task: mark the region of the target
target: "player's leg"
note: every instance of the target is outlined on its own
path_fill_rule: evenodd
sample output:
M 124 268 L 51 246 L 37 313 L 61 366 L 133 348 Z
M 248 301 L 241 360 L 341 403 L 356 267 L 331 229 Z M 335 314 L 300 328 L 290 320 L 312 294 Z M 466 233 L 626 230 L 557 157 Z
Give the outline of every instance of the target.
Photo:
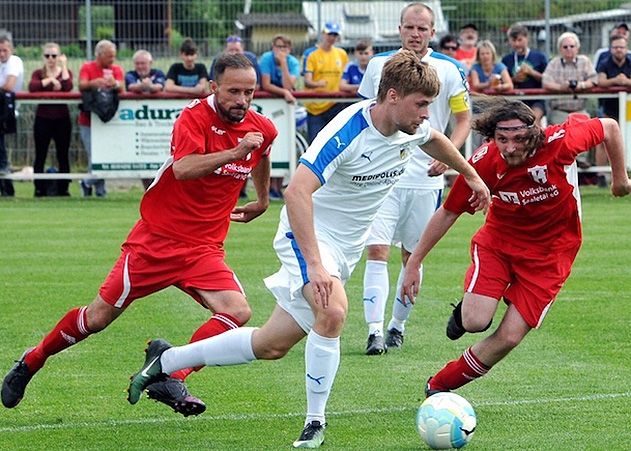
M 176 285 L 190 295 L 203 306 L 212 312 L 212 317 L 195 331 L 189 342 L 194 342 L 224 333 L 229 330 L 240 327 L 248 321 L 251 315 L 251 311 L 242 288 L 235 274 L 225 263 L 223 249 L 210 249 L 204 246 L 185 249 L 191 257 L 186 260 L 186 265 L 178 270 L 179 279 Z M 183 369 L 172 373 L 170 377 L 154 383 L 147 387 L 147 394 L 150 398 L 163 403 L 185 416 L 202 414 L 206 408 L 204 402 L 191 395 L 183 381 L 193 372 L 201 367 Z
M 388 263 L 390 248 L 399 219 L 400 213 L 399 190 L 394 189 L 389 195 L 379 210 L 371 226 L 366 248 L 366 263 L 364 275 L 363 303 L 365 320 L 368 327 L 368 337 L 366 349 L 366 355 L 379 355 L 387 352 L 383 328 L 386 304 L 389 296 L 389 284 Z
M 498 328 L 489 336 L 467 349 L 459 359 L 449 362 L 435 375 L 428 380 L 426 394 L 430 395 L 438 391 L 449 391 L 460 387 L 484 375 L 498 362 L 520 343 L 531 329 L 513 304 L 510 304 Z
M 4 378 L 1 395 L 3 405 L 8 408 L 16 407 L 22 399 L 27 385 L 35 374 L 41 369 L 49 357 L 80 342 L 92 334 L 104 329 L 124 311 L 107 303 L 98 295 L 90 305 L 72 309 L 66 313 L 56 325 L 43 339 L 40 343 L 33 348 L 26 351 Z
M 195 331 L 189 342 L 195 342 L 207 338 L 218 335 L 241 326 L 250 318 L 251 312 L 245 297 L 241 291 L 209 291 L 196 289 L 196 296 L 202 304 L 213 313 L 212 317 Z M 203 368 L 199 367 L 181 369 L 170 374 L 170 377 L 150 384 L 147 388 L 148 397 L 169 406 L 176 412 L 186 416 L 202 414 L 207 408 L 204 402 L 190 393 L 184 382 L 191 373 Z
M 406 323 L 413 309 L 413 304 L 400 296 L 401 289 L 403 281 L 405 265 L 411 253 L 415 248 L 419 239 L 431 217 L 440 205 L 442 189 L 422 190 L 401 189 L 400 197 L 400 218 L 393 238 L 394 242 L 401 241 L 401 255 L 402 265 L 398 276 L 396 288 L 393 298 L 392 316 L 387 328 L 386 337 L 386 346 L 395 348 L 401 347 L 403 343 Z M 423 270 L 422 265 L 419 269 L 421 284 L 423 279 L 422 274 Z
M 333 278 L 333 289 L 329 298 L 329 305 L 325 308 L 314 302 L 314 297 L 310 285 L 306 285 L 303 290 L 303 294 L 308 301 L 315 316 L 314 324 L 307 337 L 305 348 L 305 375 L 307 402 L 307 411 L 303 430 L 299 438 L 292 445 L 297 448 L 311 448 L 318 447 L 324 442 L 324 432 L 326 425 L 325 410 L 340 362 L 340 337 L 347 314 L 348 303 L 342 282 L 337 278 Z
M 368 338 L 366 348 L 366 355 L 378 355 L 387 352 L 384 339 L 383 329 L 386 303 L 389 295 L 389 285 L 388 262 L 390 245 L 384 245 L 374 244 L 367 246 L 366 251 L 367 255 L 364 276 L 364 285 L 363 298 L 364 314 L 368 329 Z
M 222 334 L 177 347 L 162 345 L 152 348 L 151 343 L 147 351 L 147 358 L 141 370 L 133 376 L 129 388 L 128 402 L 135 404 L 140 399 L 142 392 L 146 387 L 176 371 L 186 368 L 202 366 L 224 366 L 244 364 L 259 359 L 278 359 L 285 355 L 292 346 L 303 338 L 305 333 L 291 316 L 284 310 L 277 306 L 268 320 L 260 329 L 249 327 L 241 327 L 230 330 Z M 164 344 L 164 340 L 153 340 L 158 342 Z

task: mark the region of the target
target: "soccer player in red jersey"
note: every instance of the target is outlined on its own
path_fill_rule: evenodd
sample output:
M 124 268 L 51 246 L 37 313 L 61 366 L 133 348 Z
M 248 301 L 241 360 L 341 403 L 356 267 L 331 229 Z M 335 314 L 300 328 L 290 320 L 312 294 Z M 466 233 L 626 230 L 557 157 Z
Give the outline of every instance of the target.
M 582 115 L 570 115 L 566 122 L 543 129 L 538 126 L 534 112 L 520 101 L 497 98 L 488 98 L 477 102 L 484 113 L 474 121 L 474 128 L 488 139 L 469 160 L 491 191 L 493 199 L 484 224 L 472 238 L 471 247 L 472 262 L 465 276 L 463 300 L 457 305 L 447 324 L 447 336 L 454 341 L 467 332 L 481 332 L 489 327 L 501 298 L 509 305 L 500 324 L 492 334 L 467 349 L 459 359 L 450 362 L 427 382 L 426 394 L 455 389 L 483 375 L 518 345 L 531 329 L 538 328 L 569 275 L 581 243 L 580 197 L 577 179 L 576 156 L 600 143 L 604 143 L 611 165 L 613 195 L 619 197 L 631 194 L 631 185 L 625 167 L 622 137 L 617 122 L 611 119 L 589 119 Z M 407 264 L 402 294 L 413 300 L 417 294 L 420 281 L 418 268 L 426 256 L 462 213 L 474 213 L 467 201 L 472 192 L 459 176 L 444 205 L 434 214 Z
M 178 287 L 212 312 L 213 316 L 192 335 L 191 341 L 197 341 L 239 327 L 249 320 L 251 312 L 239 280 L 224 260 L 225 253 L 223 245 L 231 221 L 249 222 L 265 212 L 269 205 L 270 149 L 278 131 L 270 120 L 249 108 L 256 85 L 256 73 L 249 60 L 242 55 L 223 55 L 216 64 L 217 77 L 212 83 L 212 96 L 195 100 L 185 107 L 174 125 L 171 144 L 171 154 L 142 198 L 140 206 L 141 218 L 132 229 L 122 247 L 122 253 L 90 305 L 70 310 L 37 346 L 27 351 L 5 377 L 1 392 L 3 406 L 13 408 L 21 401 L 27 384 L 49 357 L 104 329 L 121 314 L 135 300 L 172 285 Z M 185 369 L 172 374 L 166 379 L 148 387 L 149 396 L 168 405 L 183 415 L 198 414 L 205 410 L 205 403 L 189 394 L 183 381 L 193 370 Z M 253 178 L 258 200 L 236 207 L 240 190 L 249 175 Z

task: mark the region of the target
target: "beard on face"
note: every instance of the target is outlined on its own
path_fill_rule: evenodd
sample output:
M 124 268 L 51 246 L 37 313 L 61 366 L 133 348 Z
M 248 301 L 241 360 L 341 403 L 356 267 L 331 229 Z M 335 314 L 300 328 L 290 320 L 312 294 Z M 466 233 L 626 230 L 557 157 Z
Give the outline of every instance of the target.
M 218 110 L 222 116 L 226 119 L 231 122 L 240 122 L 244 117 L 247 111 L 247 106 L 239 107 L 236 106 L 229 109 L 225 108 L 218 101 L 216 104 Z

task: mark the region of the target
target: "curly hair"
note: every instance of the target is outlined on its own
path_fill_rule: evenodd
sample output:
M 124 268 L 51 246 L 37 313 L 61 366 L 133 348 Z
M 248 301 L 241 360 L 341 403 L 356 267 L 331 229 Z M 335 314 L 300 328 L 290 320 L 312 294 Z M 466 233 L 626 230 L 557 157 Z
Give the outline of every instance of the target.
M 473 104 L 473 111 L 476 116 L 471 128 L 479 133 L 488 140 L 494 139 L 497 124 L 501 122 L 516 119 L 524 123 L 528 128 L 530 135 L 528 145 L 533 151 L 543 144 L 545 133 L 535 122 L 536 118 L 534 113 L 531 108 L 521 101 L 511 99 L 503 97 L 479 95 L 475 97 Z

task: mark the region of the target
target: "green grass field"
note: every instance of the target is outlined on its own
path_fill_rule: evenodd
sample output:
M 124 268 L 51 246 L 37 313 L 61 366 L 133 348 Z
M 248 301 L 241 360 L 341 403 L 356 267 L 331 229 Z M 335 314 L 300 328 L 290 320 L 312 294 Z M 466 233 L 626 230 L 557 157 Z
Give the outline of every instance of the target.
M 177 289 L 169 289 L 137 302 L 105 331 L 50 359 L 44 369 L 33 379 L 20 406 L 11 410 L 0 408 L 0 450 L 125 450 L 288 449 L 302 428 L 305 405 L 302 344 L 279 362 L 255 362 L 247 366 L 205 369 L 189 378 L 190 391 L 206 401 L 209 409 L 199 417 L 186 419 L 147 399 L 132 407 L 125 401 L 128 376 L 140 366 L 146 339 L 163 336 L 174 343 L 184 343 L 209 314 Z M 485 377 L 459 390 L 477 410 L 478 427 L 469 450 L 631 450 L 631 362 L 631 281 L 629 274 L 631 200 L 612 198 L 607 191 L 591 188 L 583 191 L 584 244 L 571 277 L 541 329 L 532 333 L 516 350 Z M 138 215 L 139 189 L 113 192 L 107 199 L 81 199 L 76 182 L 72 184 L 73 197 L 65 199 L 32 199 L 32 184 L 18 182 L 16 199 L 0 199 L 0 376 L 4 375 L 25 348 L 36 343 L 69 308 L 90 303 L 119 252 L 119 246 Z M 326 449 L 387 450 L 426 449 L 415 431 L 414 421 L 425 379 L 479 338 L 471 334 L 453 343 L 444 336 L 444 324 L 450 312 L 449 303 L 461 296 L 463 275 L 468 263 L 468 240 L 483 218 L 464 216 L 427 260 L 422 302 L 416 307 L 408 327 L 404 349 L 379 357 L 363 356 L 366 335 L 361 304 L 363 265 L 359 265 L 347 287 L 350 303 L 349 316 L 342 342 L 341 365 L 328 407 Z M 278 268 L 271 244 L 281 203 L 275 203 L 264 216 L 249 225 L 234 224 L 227 245 L 228 259 L 245 287 L 254 312 L 250 325 L 261 325 L 275 305 L 261 279 Z

